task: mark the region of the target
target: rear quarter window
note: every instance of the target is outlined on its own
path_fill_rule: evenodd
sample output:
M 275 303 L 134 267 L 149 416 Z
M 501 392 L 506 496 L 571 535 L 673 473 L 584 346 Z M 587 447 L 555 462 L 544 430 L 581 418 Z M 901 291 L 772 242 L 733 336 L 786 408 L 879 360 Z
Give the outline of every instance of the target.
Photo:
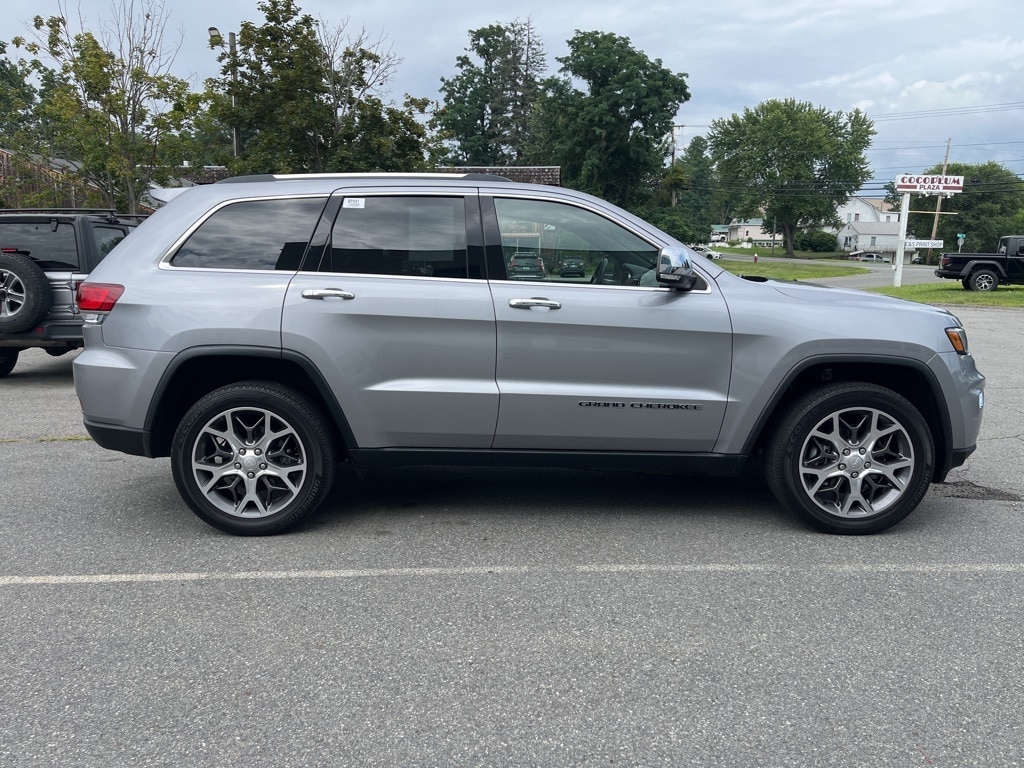
M 297 270 L 325 205 L 327 197 L 240 201 L 220 208 L 200 225 L 179 248 L 169 262 L 176 267 L 222 269 L 267 270 Z

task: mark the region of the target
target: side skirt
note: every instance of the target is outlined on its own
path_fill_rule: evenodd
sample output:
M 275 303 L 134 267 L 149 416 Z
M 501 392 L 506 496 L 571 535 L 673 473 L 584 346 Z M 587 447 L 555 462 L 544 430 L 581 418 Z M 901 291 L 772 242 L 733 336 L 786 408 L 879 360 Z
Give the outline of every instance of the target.
M 396 449 L 358 449 L 347 452 L 356 469 L 362 470 L 409 466 L 530 467 L 590 468 L 638 471 L 642 470 L 723 477 L 734 477 L 741 473 L 749 457 L 745 455 L 700 454 L 535 451 Z

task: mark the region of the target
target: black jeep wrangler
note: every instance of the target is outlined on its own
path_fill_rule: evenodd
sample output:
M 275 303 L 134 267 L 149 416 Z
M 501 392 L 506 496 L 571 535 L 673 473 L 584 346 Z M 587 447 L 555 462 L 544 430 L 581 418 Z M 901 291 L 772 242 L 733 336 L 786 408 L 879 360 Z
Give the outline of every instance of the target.
M 44 348 L 50 355 L 59 356 L 82 346 L 82 320 L 75 303 L 76 287 L 89 273 L 139 222 L 140 217 L 120 215 L 108 210 L 80 209 L 20 209 L 16 210 L 0 210 L 0 377 L 6 376 L 13 370 L 21 350 L 33 347 Z
M 995 290 L 999 285 L 1024 284 L 1024 236 L 1016 235 L 1001 237 L 995 253 L 941 253 L 938 267 L 935 271 L 935 275 L 941 278 L 961 280 L 963 287 L 968 290 L 981 291 Z

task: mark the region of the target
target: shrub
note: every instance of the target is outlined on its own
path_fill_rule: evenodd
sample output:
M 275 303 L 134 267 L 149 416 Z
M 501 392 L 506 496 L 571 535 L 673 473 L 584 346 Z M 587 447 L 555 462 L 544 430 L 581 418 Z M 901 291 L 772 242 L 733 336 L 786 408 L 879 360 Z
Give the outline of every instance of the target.
M 794 246 L 796 250 L 821 253 L 826 252 L 834 252 L 838 250 L 838 241 L 835 235 L 819 230 L 804 230 L 796 235 Z

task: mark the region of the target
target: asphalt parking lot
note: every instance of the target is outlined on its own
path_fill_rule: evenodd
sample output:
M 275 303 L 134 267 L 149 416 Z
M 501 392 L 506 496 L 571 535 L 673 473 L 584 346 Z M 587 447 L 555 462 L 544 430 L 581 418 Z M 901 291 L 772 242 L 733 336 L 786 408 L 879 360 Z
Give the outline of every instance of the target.
M 0 386 L 0 652 L 4 715 L 0 720 L 0 766 L 593 766 L 1019 766 L 1024 764 L 1024 480 L 1019 469 L 1024 450 L 1024 310 L 958 309 L 987 382 L 986 418 L 977 453 L 899 526 L 880 536 L 834 537 L 808 531 L 781 512 L 756 473 L 730 483 L 656 475 L 550 470 L 406 470 L 343 478 L 313 523 L 290 535 L 263 539 L 232 538 L 204 525 L 178 500 L 167 463 L 104 452 L 85 438 L 71 381 L 71 360 L 30 351 Z

